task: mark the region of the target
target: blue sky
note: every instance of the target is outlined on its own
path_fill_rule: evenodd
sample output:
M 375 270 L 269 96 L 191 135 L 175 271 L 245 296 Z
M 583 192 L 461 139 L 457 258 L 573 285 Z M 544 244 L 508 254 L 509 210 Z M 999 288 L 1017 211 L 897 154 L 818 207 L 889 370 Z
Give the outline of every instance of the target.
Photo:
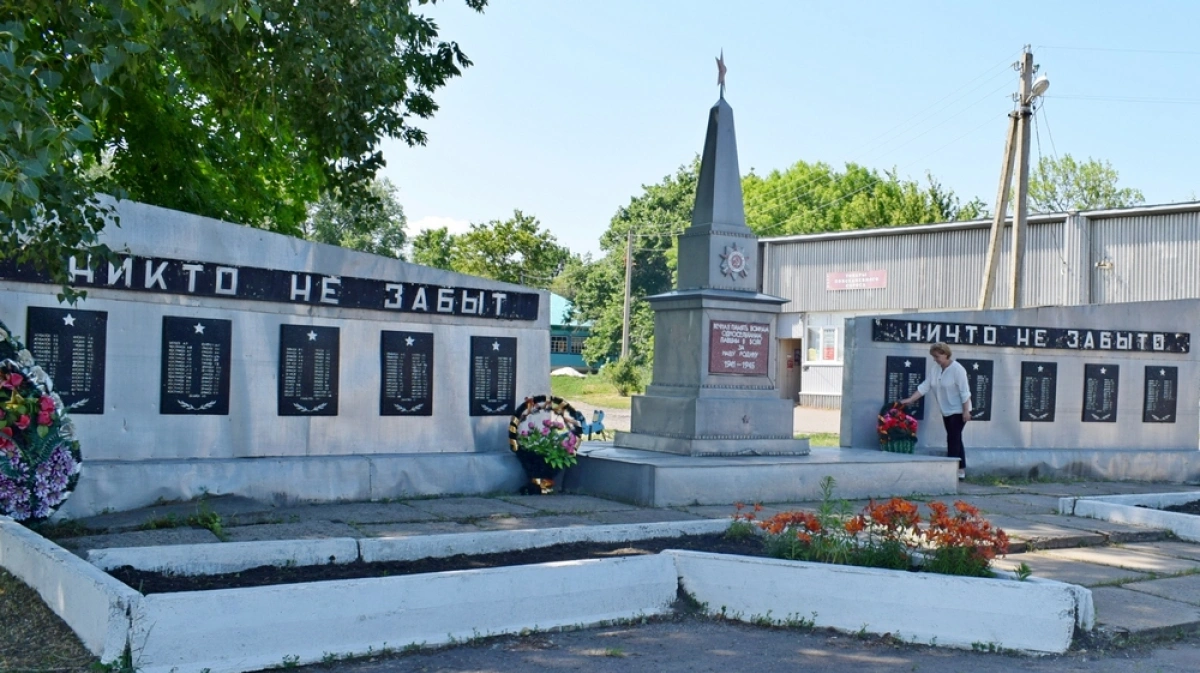
M 841 166 L 850 161 L 922 180 L 927 170 L 965 200 L 978 196 L 993 207 L 1016 73 L 1010 67 L 1027 43 L 1051 85 L 1037 121 L 1030 159 L 1066 154 L 1108 160 L 1120 173 L 1121 185 L 1142 189 L 1149 204 L 1200 199 L 1200 48 L 1195 39 L 1200 1 L 1048 1 L 1030 5 L 1020 16 L 1011 3 L 972 1 L 848 1 L 844 2 L 663 0 L 494 0 L 482 15 L 455 0 L 422 10 L 437 20 L 444 38 L 456 41 L 476 64 L 435 94 L 441 108 L 435 117 L 417 124 L 430 135 L 424 148 L 385 142 L 386 167 L 381 174 L 395 182 L 412 231 L 447 224 L 453 231 L 510 215 L 515 208 L 532 215 L 574 253 L 599 252 L 598 239 L 619 207 L 690 160 L 701 150 L 708 109 L 717 99 L 715 58 L 723 49 L 728 70 L 726 98 L 735 111 L 741 171 L 763 175 L 801 160 Z

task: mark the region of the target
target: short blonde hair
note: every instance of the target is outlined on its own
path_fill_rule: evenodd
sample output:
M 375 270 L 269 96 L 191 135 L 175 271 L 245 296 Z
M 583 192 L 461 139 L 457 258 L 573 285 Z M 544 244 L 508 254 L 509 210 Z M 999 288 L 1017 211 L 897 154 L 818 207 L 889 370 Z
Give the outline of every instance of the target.
M 951 349 L 945 342 L 936 342 L 930 346 L 929 352 L 932 355 L 940 353 L 943 354 L 947 357 L 952 357 Z

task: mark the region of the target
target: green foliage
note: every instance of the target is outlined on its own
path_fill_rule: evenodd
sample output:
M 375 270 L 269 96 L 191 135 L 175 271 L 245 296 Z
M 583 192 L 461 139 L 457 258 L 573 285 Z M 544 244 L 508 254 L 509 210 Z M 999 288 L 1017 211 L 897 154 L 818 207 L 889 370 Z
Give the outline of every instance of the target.
M 0 204 L 0 257 L 34 265 L 64 284 L 67 256 L 109 255 L 96 236 L 112 216 L 112 208 L 95 196 L 101 193 L 289 233 L 299 233 L 309 205 L 324 191 L 354 204 L 383 163 L 379 143 L 390 136 L 421 145 L 426 135 L 411 121 L 429 117 L 438 109 L 431 94 L 471 63 L 454 42 L 440 41 L 436 24 L 413 11 L 409 2 L 302 0 L 167 0 L 151 3 L 116 0 L 12 0 L 0 6 Z M 487 0 L 466 0 L 468 6 L 481 11 Z
M 450 238 L 450 266 L 455 271 L 497 280 L 543 288 L 548 287 L 571 255 L 567 249 L 557 244 L 556 239 L 548 230 L 543 230 L 537 219 L 514 209 L 513 217 L 503 221 L 493 220 L 485 224 L 472 224 L 468 232 Z
M 364 192 L 356 192 L 339 199 L 337 192 L 323 194 L 311 212 L 303 227 L 304 237 L 310 240 L 395 258 L 402 259 L 406 238 L 405 228 L 406 220 L 403 210 L 397 199 L 395 186 L 385 178 L 375 178 Z
M 1043 156 L 1031 173 L 1029 183 L 1030 208 L 1035 212 L 1062 212 L 1070 210 L 1090 210 L 1127 207 L 1143 204 L 1144 197 L 1141 191 L 1133 188 L 1117 188 L 1119 175 L 1109 162 L 1090 158 L 1079 163 L 1068 153 L 1057 159 Z
M 631 291 L 630 357 L 647 366 L 653 359 L 653 314 L 644 298 L 672 290 L 678 261 L 674 238 L 691 224 L 699 166 L 698 158 L 653 185 L 643 185 L 642 192 L 617 211 L 601 240 L 604 257 L 586 263 L 571 284 L 576 290 L 572 298 L 580 319 L 592 321 L 592 333 L 582 353 L 587 362 L 594 364 L 618 357 L 621 351 L 627 233 L 635 234 Z M 958 197 L 929 174 L 926 184 L 900 179 L 895 172 L 880 173 L 851 163 L 841 173 L 822 163 L 811 164 L 801 161 L 785 171 L 775 171 L 763 178 L 752 173 L 742 178 L 747 224 L 759 235 L 781 235 L 882 227 L 979 218 L 985 214 L 984 204 L 976 198 L 963 205 Z
M 621 396 L 627 396 L 632 393 L 644 391 L 644 375 L 642 370 L 632 358 L 625 358 L 608 363 L 602 370 L 602 374 Z
M 607 408 L 630 409 L 632 400 L 627 396 L 621 396 L 617 390 L 605 377 L 597 375 L 589 375 L 584 377 L 558 376 L 550 377 L 552 395 L 565 399 L 577 400 L 589 405 Z
M 448 270 L 452 270 L 451 261 L 451 247 L 453 238 L 446 227 L 423 230 L 412 239 L 412 262 L 421 265 Z
M 942 186 L 931 174 L 927 174 L 927 185 L 923 187 L 917 181 L 901 179 L 895 171 L 880 172 L 849 162 L 841 173 L 826 164 L 799 161 L 785 171 L 773 171 L 764 178 L 751 173 L 743 179 L 743 191 L 748 225 L 758 234 L 774 236 L 851 230 L 974 219 L 983 215 L 985 208 L 979 198 L 962 205 L 953 191 Z

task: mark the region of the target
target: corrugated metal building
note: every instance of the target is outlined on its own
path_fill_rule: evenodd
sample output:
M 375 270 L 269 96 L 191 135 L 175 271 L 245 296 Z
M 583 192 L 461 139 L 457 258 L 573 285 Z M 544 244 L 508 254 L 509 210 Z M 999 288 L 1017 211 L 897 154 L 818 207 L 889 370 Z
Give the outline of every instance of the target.
M 844 320 L 850 316 L 977 308 L 988 246 L 990 221 L 975 221 L 759 239 L 763 293 L 789 298 L 778 321 L 779 356 L 778 381 L 782 394 L 809 406 L 839 407 L 842 387 Z M 1031 216 L 1027 230 L 1020 307 L 1115 303 L 1200 297 L 1200 202 L 1158 206 Z M 1005 307 L 1009 291 L 1011 228 L 1003 230 L 991 305 Z

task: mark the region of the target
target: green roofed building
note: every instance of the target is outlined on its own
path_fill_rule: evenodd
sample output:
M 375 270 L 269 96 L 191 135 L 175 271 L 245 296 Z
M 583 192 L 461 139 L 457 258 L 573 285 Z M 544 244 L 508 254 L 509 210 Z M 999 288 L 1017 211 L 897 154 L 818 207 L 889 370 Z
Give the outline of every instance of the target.
M 570 367 L 585 372 L 591 370 L 582 356 L 584 342 L 590 335 L 591 322 L 574 322 L 571 318 L 572 303 L 564 297 L 551 293 L 550 298 L 550 371 L 564 367 Z

